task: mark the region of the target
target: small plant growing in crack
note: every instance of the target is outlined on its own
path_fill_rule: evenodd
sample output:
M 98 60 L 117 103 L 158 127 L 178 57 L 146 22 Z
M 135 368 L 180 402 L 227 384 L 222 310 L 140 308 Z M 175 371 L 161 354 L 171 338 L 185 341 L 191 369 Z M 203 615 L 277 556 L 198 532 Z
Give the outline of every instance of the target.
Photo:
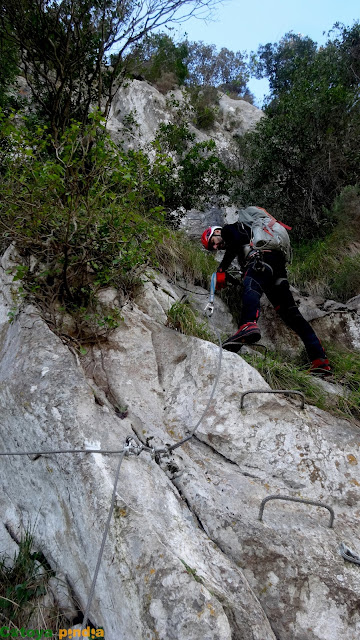
M 193 568 L 190 567 L 184 560 L 180 558 L 180 560 L 184 566 L 188 574 L 192 576 L 196 582 L 203 584 L 203 578 L 197 575 L 197 570 Z

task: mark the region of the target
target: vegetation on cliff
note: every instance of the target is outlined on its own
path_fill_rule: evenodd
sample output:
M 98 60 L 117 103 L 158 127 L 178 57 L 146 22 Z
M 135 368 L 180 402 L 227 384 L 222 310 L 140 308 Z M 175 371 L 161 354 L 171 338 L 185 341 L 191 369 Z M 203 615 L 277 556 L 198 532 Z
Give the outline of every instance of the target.
M 212 260 L 178 236 L 179 209 L 196 207 L 222 195 L 241 205 L 258 203 L 267 207 L 275 216 L 294 227 L 292 237 L 296 241 L 291 276 L 296 286 L 344 301 L 359 293 L 359 154 L 357 142 L 360 132 L 359 80 L 360 74 L 360 24 L 336 26 L 323 47 L 306 37 L 286 33 L 279 43 L 262 45 L 248 64 L 248 55 L 202 43 L 175 42 L 158 28 L 170 19 L 176 21 L 176 5 L 188 11 L 212 8 L 218 0 L 152 1 L 148 15 L 140 13 L 138 3 L 112 0 L 61 0 L 40 3 L 4 1 L 1 8 L 0 59 L 3 73 L 0 83 L 0 226 L 2 250 L 13 242 L 21 259 L 13 270 L 14 280 L 22 280 L 19 297 L 34 300 L 58 333 L 67 332 L 79 343 L 104 336 L 120 321 L 118 316 L 101 305 L 96 294 L 102 286 L 113 285 L 127 297 L 138 285 L 147 266 L 174 271 L 173 261 L 183 261 L 182 272 L 201 285 L 214 268 Z M 188 96 L 176 122 L 161 125 L 150 153 L 125 149 L 109 137 L 104 125 L 115 91 L 127 78 L 144 77 L 165 92 L 174 85 L 184 85 Z M 239 166 L 228 166 L 219 158 L 214 141 L 197 142 L 189 126 L 190 121 L 202 129 L 211 129 L 217 116 L 218 89 L 233 97 L 251 99 L 246 85 L 250 73 L 269 78 L 271 92 L 265 107 L 265 116 L 254 131 L 237 140 Z M 15 76 L 24 75 L 32 93 L 28 102 L 13 89 Z M 190 326 L 188 309 L 177 308 L 171 323 Z

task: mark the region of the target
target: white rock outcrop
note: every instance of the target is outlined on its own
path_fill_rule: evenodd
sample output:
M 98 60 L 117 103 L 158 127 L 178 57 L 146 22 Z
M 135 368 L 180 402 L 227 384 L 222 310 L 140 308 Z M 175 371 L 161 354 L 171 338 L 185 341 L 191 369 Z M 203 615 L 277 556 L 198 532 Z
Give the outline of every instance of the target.
M 164 640 L 227 640 L 241 638 L 248 640 L 357 640 L 360 630 L 360 616 L 357 604 L 360 587 L 359 566 L 346 562 L 338 553 L 341 541 L 359 552 L 359 428 L 312 407 L 299 408 L 299 400 L 265 394 L 245 396 L 245 409 L 240 409 L 240 392 L 255 388 L 268 389 L 261 376 L 236 354 L 224 353 L 216 395 L 194 438 L 168 456 L 157 460 L 145 453 L 124 459 L 117 491 L 116 504 L 90 614 L 92 624 L 104 627 L 108 640 L 154 637 Z M 0 365 L 1 451 L 35 451 L 80 448 L 87 442 L 98 442 L 103 449 L 121 450 L 127 434 L 136 433 L 139 439 L 156 447 L 174 443 L 192 430 L 208 402 L 219 362 L 219 350 L 216 345 L 182 335 L 165 327 L 155 308 L 143 299 L 122 309 L 123 321 L 108 343 L 91 347 L 80 363 L 56 335 L 52 333 L 32 307 L 25 307 L 9 325 L 6 314 L 12 305 L 10 280 L 2 267 L 0 307 Z M 1 457 L 1 540 L 7 539 L 4 524 L 15 533 L 31 525 L 37 545 L 54 569 L 61 569 L 84 611 L 107 516 L 117 462 L 116 457 L 97 454 L 50 454 L 45 456 Z M 329 528 L 329 514 L 324 508 L 282 501 L 268 503 L 261 523 L 258 518 L 261 501 L 271 493 L 322 501 L 335 510 L 334 528 Z M 176 292 L 167 291 L 171 302 Z
M 154 140 L 160 123 L 178 123 L 179 115 L 184 107 L 184 94 L 182 90 L 177 89 L 164 95 L 146 81 L 133 80 L 120 87 L 113 101 L 107 124 L 107 127 L 115 139 L 124 140 L 127 147 L 134 148 L 145 148 Z M 232 158 L 234 153 L 233 141 L 234 136 L 241 135 L 255 128 L 256 124 L 264 115 L 263 111 L 243 100 L 234 100 L 223 94 L 219 98 L 218 116 L 212 128 L 206 131 L 198 129 L 189 122 L 189 128 L 195 135 L 198 142 L 213 139 L 216 143 L 218 153 L 228 158 Z

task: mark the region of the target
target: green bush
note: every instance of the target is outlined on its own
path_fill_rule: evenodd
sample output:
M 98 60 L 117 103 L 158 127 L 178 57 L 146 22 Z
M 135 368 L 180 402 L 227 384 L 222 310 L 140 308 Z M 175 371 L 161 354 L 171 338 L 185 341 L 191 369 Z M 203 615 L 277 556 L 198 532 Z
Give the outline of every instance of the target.
M 1 135 L 7 138 L 10 149 L 2 158 L 2 180 L 0 186 L 0 226 L 3 249 L 13 241 L 20 257 L 19 266 L 13 270 L 15 278 L 23 280 L 25 291 L 47 312 L 59 302 L 66 312 L 80 314 L 83 320 L 89 315 L 94 319 L 98 313 L 101 333 L 110 315 L 96 303 L 96 292 L 102 287 L 110 284 L 126 292 L 139 282 L 146 264 L 155 260 L 155 246 L 162 241 L 167 232 L 164 225 L 165 213 L 161 203 L 163 198 L 159 185 L 153 177 L 149 158 L 142 152 L 125 153 L 112 142 L 97 114 L 93 114 L 91 124 L 84 128 L 74 122 L 63 134 L 56 145 L 43 126 L 30 133 L 25 126 L 5 118 L 1 122 Z
M 175 44 L 171 37 L 164 33 L 155 33 L 153 34 L 148 34 L 133 50 L 128 56 L 125 62 L 129 74 L 142 76 L 151 83 L 161 83 L 162 79 L 167 75 L 173 77 L 175 84 L 183 85 L 188 73 L 186 64 L 186 60 L 188 53 L 188 48 L 186 43 Z
M 190 102 L 194 110 L 195 117 L 194 120 L 194 124 L 201 129 L 207 130 L 213 127 L 215 123 L 218 111 L 219 97 L 218 91 L 215 87 L 209 86 L 193 86 L 188 89 L 190 97 Z
M 181 207 L 188 209 L 195 207 L 200 207 L 214 197 L 218 198 L 229 194 L 233 179 L 234 172 L 227 168 L 217 154 L 216 145 L 213 139 L 196 143 L 194 134 L 189 130 L 188 125 L 180 119 L 178 124 L 161 124 L 153 145 L 157 152 L 157 159 L 154 166 L 152 175 L 164 197 L 164 204 L 170 211 Z M 180 220 L 175 216 L 173 222 L 175 227 Z

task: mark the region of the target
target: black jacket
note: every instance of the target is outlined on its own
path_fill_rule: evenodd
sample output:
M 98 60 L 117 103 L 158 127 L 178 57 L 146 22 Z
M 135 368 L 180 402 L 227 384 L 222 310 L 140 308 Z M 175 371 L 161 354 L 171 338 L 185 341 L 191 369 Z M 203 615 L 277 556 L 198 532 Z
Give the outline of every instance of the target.
M 244 265 L 247 252 L 245 248 L 249 246 L 250 240 L 250 229 L 247 227 L 239 223 L 225 225 L 222 229 L 221 234 L 226 246 L 225 256 L 219 266 L 218 271 L 226 271 L 234 259 L 237 257 L 240 267 Z

